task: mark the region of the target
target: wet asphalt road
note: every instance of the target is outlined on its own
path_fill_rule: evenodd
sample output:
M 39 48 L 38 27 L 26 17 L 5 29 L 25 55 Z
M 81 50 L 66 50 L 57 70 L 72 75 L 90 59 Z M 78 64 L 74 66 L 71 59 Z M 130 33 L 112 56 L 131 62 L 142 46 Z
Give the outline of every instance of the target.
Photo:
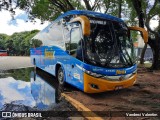
M 51 76 L 45 73 L 39 73 L 36 69 L 36 73 L 34 73 L 33 65 L 31 63 L 30 57 L 22 57 L 8 56 L 6 57 L 0 57 L 0 79 L 1 83 L 0 86 L 0 111 L 37 111 L 41 110 L 48 111 L 48 110 L 55 111 L 77 111 L 74 107 L 63 98 L 61 98 L 61 100 L 57 102 L 57 99 L 60 99 L 56 98 L 58 89 L 53 85 L 53 76 Z M 66 118 L 60 118 L 56 116 L 56 118 L 48 117 L 46 118 L 49 119 L 59 119 L 61 120 Z M 69 117 L 74 115 L 73 114 L 69 112 L 67 112 L 67 118 L 71 118 Z M 63 117 L 63 115 L 59 115 L 59 112 L 58 115 L 59 116 Z M 34 103 L 33 106 L 29 104 Z M 58 97 L 59 97 L 60 93 L 59 92 Z M 0 119 L 2 119 L 1 116 Z M 6 82 L 1 82 L 4 81 Z
M 0 71 L 13 69 L 24 68 L 29 67 L 33 67 L 33 65 L 31 63 L 30 57 L 25 57 L 21 56 L 23 57 L 15 56 L 9 56 L 5 57 L 0 57 Z

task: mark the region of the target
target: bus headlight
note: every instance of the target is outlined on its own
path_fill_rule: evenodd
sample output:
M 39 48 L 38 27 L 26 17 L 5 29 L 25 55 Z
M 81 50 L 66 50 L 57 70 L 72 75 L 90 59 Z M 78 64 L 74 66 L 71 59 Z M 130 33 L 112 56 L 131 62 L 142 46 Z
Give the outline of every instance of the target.
M 103 77 L 103 75 L 99 74 L 86 70 L 84 70 L 85 74 L 86 72 L 87 74 L 97 78 Z

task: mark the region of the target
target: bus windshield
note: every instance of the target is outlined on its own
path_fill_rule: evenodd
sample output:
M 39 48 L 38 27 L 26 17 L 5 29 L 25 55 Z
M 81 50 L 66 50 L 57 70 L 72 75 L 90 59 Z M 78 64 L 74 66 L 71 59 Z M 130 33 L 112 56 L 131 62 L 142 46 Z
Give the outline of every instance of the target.
M 90 20 L 91 24 L 91 32 L 90 36 L 85 38 L 85 46 L 84 53 L 85 55 L 84 60 L 88 63 L 92 64 L 93 65 L 109 68 L 120 68 L 129 67 L 135 64 L 135 54 L 133 44 L 131 39 L 130 38 L 128 29 L 124 23 L 122 23 L 111 21 L 104 20 L 98 19 L 99 20 L 93 19 L 95 20 Z

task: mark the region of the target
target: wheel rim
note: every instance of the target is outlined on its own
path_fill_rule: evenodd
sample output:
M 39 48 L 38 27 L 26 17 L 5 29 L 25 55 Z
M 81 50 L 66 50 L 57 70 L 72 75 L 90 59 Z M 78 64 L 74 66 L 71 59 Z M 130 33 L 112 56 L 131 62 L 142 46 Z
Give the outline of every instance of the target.
M 60 69 L 58 73 L 58 80 L 60 84 L 63 84 L 64 78 L 63 80 L 64 76 L 63 71 Z

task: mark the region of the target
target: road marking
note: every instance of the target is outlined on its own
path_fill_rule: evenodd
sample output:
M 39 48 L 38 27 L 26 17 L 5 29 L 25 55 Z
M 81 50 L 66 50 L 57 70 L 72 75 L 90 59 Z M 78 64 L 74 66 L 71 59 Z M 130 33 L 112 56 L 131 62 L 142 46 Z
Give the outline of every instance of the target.
M 84 115 L 85 118 L 89 120 L 102 120 L 104 119 L 100 117 L 93 112 L 89 109 L 83 105 L 83 104 L 72 98 L 66 94 L 65 93 L 61 93 L 62 96 L 69 102 L 79 111 L 86 111 L 91 115 L 86 116 Z M 92 117 L 87 117 L 90 116 Z

